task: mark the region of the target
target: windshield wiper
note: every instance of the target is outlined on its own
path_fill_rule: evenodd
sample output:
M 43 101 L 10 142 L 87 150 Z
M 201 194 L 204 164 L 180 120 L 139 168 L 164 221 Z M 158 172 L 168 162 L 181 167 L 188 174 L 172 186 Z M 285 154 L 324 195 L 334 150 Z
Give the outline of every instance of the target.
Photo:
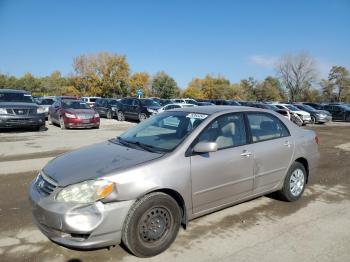
M 137 141 L 132 141 L 126 140 L 120 137 L 117 137 L 118 141 L 122 144 L 127 146 L 134 145 L 135 145 L 140 148 L 146 151 L 156 153 L 164 153 L 165 150 L 162 150 L 158 148 L 151 145 L 147 145 L 139 142 Z

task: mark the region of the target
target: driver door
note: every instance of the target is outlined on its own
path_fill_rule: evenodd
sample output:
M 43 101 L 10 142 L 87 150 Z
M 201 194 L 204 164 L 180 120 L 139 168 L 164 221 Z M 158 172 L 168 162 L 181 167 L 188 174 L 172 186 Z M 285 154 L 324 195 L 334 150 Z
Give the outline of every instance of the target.
M 193 208 L 193 213 L 198 215 L 209 212 L 217 207 L 239 200 L 252 193 L 254 181 L 254 175 L 253 170 L 254 162 L 252 153 L 253 151 L 252 145 L 248 145 L 248 137 L 244 122 L 243 114 L 238 113 L 220 116 L 207 126 L 197 138 L 194 144 L 205 141 L 210 142 L 216 142 L 218 146 L 218 151 L 214 152 L 199 154 L 193 153 L 191 157 L 192 196 Z

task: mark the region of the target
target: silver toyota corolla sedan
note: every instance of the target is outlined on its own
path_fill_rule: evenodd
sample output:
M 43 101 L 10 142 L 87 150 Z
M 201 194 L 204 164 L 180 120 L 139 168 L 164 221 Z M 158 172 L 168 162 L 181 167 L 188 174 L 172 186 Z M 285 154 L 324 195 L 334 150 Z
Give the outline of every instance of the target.
M 190 220 L 206 214 L 277 190 L 286 201 L 294 201 L 300 198 L 307 182 L 318 161 L 318 139 L 313 131 L 301 129 L 282 116 L 271 111 L 256 108 L 225 106 L 207 106 L 186 108 L 168 111 L 154 116 L 130 129 L 117 138 L 62 155 L 51 161 L 45 166 L 31 185 L 29 195 L 35 221 L 40 230 L 51 240 L 60 245 L 75 249 L 92 249 L 111 246 L 121 243 L 135 255 L 141 257 L 153 256 L 167 249 L 176 238 L 180 225 L 186 226 Z

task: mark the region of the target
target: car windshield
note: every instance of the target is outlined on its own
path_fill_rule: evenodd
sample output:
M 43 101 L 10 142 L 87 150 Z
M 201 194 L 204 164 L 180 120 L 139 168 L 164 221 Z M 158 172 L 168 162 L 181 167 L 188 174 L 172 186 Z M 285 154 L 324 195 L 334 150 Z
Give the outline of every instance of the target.
M 296 107 L 292 105 L 285 105 L 286 107 L 292 111 L 299 111 L 301 110 Z
M 310 111 L 316 111 L 316 109 L 308 105 L 304 104 L 305 105 L 300 105 L 300 108 L 303 109 Z
M 145 100 L 141 100 L 141 104 L 144 106 L 155 106 L 160 107 L 160 104 L 157 102 L 153 100 L 149 99 L 143 99 Z
M 90 108 L 85 102 L 77 100 L 64 100 L 66 101 L 62 101 L 63 108 L 72 109 L 90 109 Z
M 174 150 L 205 118 L 209 115 L 178 111 L 179 112 L 165 112 L 152 117 L 128 130 L 119 137 L 120 143 L 132 146 L 140 147 L 149 151 L 159 152 L 162 153 Z
M 116 100 L 110 100 L 110 105 L 117 105 L 118 103 L 118 101 Z
M 8 92 L 1 93 L 0 91 L 0 102 L 15 102 L 30 103 L 34 103 L 34 100 L 30 94 L 24 93 L 6 93 Z

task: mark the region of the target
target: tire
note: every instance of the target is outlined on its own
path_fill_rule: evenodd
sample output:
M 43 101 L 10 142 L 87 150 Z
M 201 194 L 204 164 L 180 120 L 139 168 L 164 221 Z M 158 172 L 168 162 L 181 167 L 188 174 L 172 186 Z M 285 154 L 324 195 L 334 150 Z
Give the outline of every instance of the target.
M 317 122 L 315 117 L 313 116 L 311 116 L 311 124 L 316 124 Z
M 294 162 L 289 169 L 284 181 L 283 189 L 279 192 L 281 196 L 285 201 L 292 202 L 298 200 L 302 195 L 305 189 L 306 182 L 307 178 L 307 173 L 305 169 L 304 165 L 298 162 Z M 296 181 L 293 187 L 292 183 L 293 180 Z
M 106 114 L 107 119 L 112 119 L 113 118 L 112 111 L 110 110 L 108 110 Z
M 48 116 L 48 123 L 49 125 L 53 125 L 52 119 L 49 113 Z
M 123 112 L 122 111 L 118 111 L 117 116 L 117 120 L 120 121 L 125 121 L 125 116 Z
M 59 120 L 60 128 L 63 130 L 67 129 L 66 128 L 64 121 L 62 117 L 61 116 Z
M 176 201 L 168 195 L 160 192 L 155 192 L 145 196 L 133 204 L 125 220 L 122 235 L 122 242 L 128 250 L 136 256 L 141 257 L 150 257 L 159 254 L 167 249 L 175 239 L 179 230 L 181 219 L 181 211 Z
M 139 122 L 141 122 L 147 119 L 147 115 L 143 113 L 139 113 L 138 116 Z

